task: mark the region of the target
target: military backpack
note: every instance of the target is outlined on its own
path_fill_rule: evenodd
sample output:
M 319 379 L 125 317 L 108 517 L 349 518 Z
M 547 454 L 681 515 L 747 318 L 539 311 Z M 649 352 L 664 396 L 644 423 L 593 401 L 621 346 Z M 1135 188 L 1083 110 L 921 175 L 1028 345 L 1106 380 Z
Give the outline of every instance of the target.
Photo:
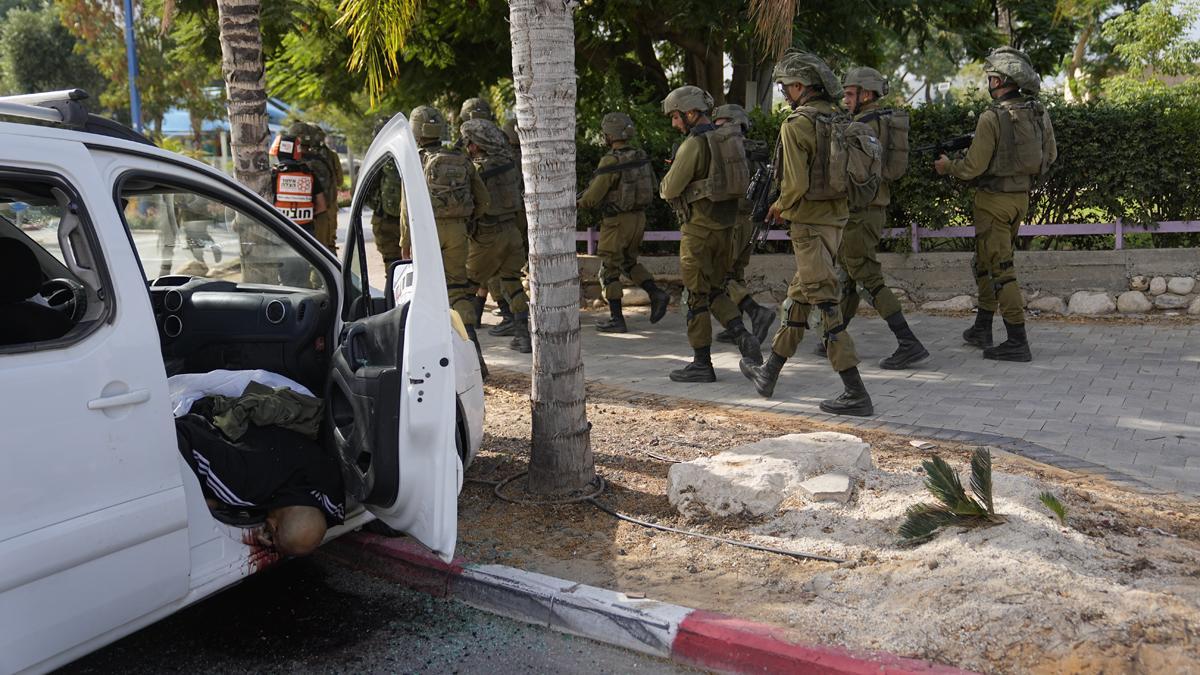
M 602 175 L 608 173 L 619 173 L 619 182 L 605 197 L 604 204 L 606 213 L 616 214 L 645 209 L 653 200 L 656 189 L 655 178 L 648 155 L 642 150 L 631 146 L 613 150 L 611 154 L 616 158 L 617 163 L 597 169 L 594 175 Z
M 850 209 L 857 210 L 865 208 L 875 199 L 882 176 L 882 147 L 874 132 L 868 125 L 853 120 L 849 115 L 824 113 L 814 109 L 802 107 L 794 111 L 788 119 L 804 116 L 813 123 L 816 134 L 816 155 L 810 167 L 810 186 L 803 198 L 812 201 L 825 201 L 847 199 Z M 782 155 L 776 161 L 782 172 Z
M 475 166 L 488 191 L 491 202 L 486 215 L 495 218 L 514 214 L 523 209 L 523 183 L 521 173 L 514 160 L 507 154 L 483 156 L 475 159 Z
M 425 177 L 435 218 L 465 218 L 472 215 L 475 207 L 470 178 L 471 160 L 463 153 L 451 148 L 422 149 Z
M 906 173 L 909 159 L 909 140 L 910 120 L 908 111 L 892 109 L 882 109 L 869 112 L 857 120 L 863 123 L 878 121 L 878 139 L 882 148 L 881 179 L 890 182 L 898 180 Z
M 730 201 L 743 198 L 750 182 L 750 169 L 746 157 L 746 149 L 740 127 L 735 124 L 728 124 L 721 127 L 717 127 L 703 134 L 709 151 L 708 177 L 692 183 L 685 189 L 684 199 L 689 204 L 700 199 L 707 199 L 714 202 Z

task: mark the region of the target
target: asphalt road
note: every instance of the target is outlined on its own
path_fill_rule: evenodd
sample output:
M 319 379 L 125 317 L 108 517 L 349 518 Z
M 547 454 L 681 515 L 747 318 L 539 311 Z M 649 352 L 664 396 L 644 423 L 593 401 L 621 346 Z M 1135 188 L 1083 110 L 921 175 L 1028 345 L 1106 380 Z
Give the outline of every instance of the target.
M 338 564 L 334 559 L 317 555 L 312 558 L 287 562 L 76 662 L 59 672 L 68 673 L 423 673 L 673 673 L 695 672 L 654 658 L 493 616 L 454 602 L 435 599 Z

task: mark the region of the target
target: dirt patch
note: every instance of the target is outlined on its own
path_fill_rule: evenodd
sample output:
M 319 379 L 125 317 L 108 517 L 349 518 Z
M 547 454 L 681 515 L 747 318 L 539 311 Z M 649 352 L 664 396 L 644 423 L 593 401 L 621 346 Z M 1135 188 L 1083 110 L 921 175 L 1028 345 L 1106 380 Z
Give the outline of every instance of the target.
M 471 481 L 464 489 L 460 507 L 460 553 L 474 561 L 508 564 L 590 584 L 780 625 L 796 639 L 893 652 L 987 672 L 1095 673 L 1100 672 L 1186 672 L 1200 662 L 1200 645 L 1191 636 L 1200 622 L 1200 509 L 1193 503 L 1126 492 L 1099 479 L 1080 476 L 1005 454 L 994 456 L 996 508 L 1006 522 L 982 529 L 947 531 L 915 550 L 898 546 L 895 532 L 908 505 L 927 500 L 919 463 L 936 451 L 966 476 L 971 446 L 939 442 L 931 452 L 914 449 L 907 438 L 878 432 L 853 432 L 872 444 L 875 465 L 848 505 L 786 499 L 777 515 L 766 518 L 687 521 L 666 502 L 666 475 L 671 461 L 692 459 L 767 437 L 797 432 L 841 429 L 775 414 L 737 411 L 592 385 L 588 405 L 597 469 L 611 484 L 600 500 L 619 511 L 651 522 L 786 549 L 845 559 L 843 565 L 803 560 L 648 529 L 617 520 L 589 505 L 538 507 L 509 504 L 494 497 L 492 485 Z M 488 418 L 483 449 L 467 479 L 494 482 L 524 470 L 528 455 L 530 420 L 527 377 L 495 371 L 487 387 Z M 1067 525 L 1060 525 L 1036 498 L 1042 490 L 1051 490 L 1068 508 Z

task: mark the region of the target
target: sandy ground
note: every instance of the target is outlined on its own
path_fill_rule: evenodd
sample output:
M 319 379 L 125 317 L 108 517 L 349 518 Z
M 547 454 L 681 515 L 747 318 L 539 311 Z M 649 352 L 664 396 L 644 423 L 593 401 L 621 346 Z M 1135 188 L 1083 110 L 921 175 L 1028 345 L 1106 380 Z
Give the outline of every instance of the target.
M 1119 673 L 1200 672 L 1200 645 L 1192 636 L 1200 622 L 1200 510 L 1195 503 L 1128 493 L 1104 483 L 1000 453 L 994 456 L 996 508 L 1006 522 L 983 529 L 947 531 L 915 550 L 897 545 L 895 532 L 908 505 L 927 499 L 919 463 L 934 451 L 953 463 L 966 480 L 971 446 L 942 443 L 927 452 L 909 446 L 907 438 L 872 432 L 858 434 L 872 444 L 875 466 L 848 505 L 810 504 L 800 497 L 788 498 L 777 515 L 763 519 L 686 520 L 671 508 L 665 496 L 667 470 L 672 460 L 687 460 L 773 435 L 831 429 L 778 415 L 723 410 L 716 407 L 636 396 L 598 386 L 589 388 L 589 417 L 598 472 L 610 482 L 601 500 L 618 510 L 649 521 L 772 546 L 846 559 L 842 564 L 808 561 L 652 530 L 617 520 L 589 505 L 519 506 L 496 499 L 491 484 L 469 482 L 460 505 L 460 552 L 470 560 L 513 565 L 595 585 L 777 624 L 797 639 L 894 652 L 986 672 Z M 488 421 L 483 449 L 467 479 L 494 482 L 524 470 L 528 455 L 530 421 L 527 377 L 495 372 L 487 388 Z M 1047 488 L 1068 508 L 1067 525 L 1060 525 L 1036 499 Z M 519 495 L 520 479 L 506 490 Z

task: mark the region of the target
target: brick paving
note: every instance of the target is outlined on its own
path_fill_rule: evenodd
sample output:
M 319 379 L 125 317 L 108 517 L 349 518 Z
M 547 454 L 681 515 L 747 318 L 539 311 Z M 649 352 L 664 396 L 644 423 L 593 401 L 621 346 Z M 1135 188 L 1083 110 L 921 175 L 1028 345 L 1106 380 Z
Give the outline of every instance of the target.
M 884 371 L 874 364 L 895 348 L 885 324 L 874 316 L 857 318 L 849 328 L 864 362 L 860 369 L 875 403 L 876 415 L 871 418 L 832 417 L 819 411 L 819 401 L 840 393 L 840 382 L 825 360 L 811 354 L 818 334 L 809 332 L 797 355 L 786 364 L 773 399 L 761 399 L 738 371 L 736 348 L 716 343 L 713 356 L 718 379 L 715 384 L 676 384 L 666 374 L 691 360 L 681 315 L 674 306 L 663 321 L 651 327 L 644 313 L 627 313 L 632 332 L 624 335 L 598 334 L 592 326 L 602 314 L 582 313 L 585 370 L 588 380 L 635 391 L 791 414 L 863 428 L 879 428 L 927 438 L 985 443 L 1066 468 L 1099 473 L 1136 489 L 1200 496 L 1200 324 L 1184 323 L 1143 325 L 1032 320 L 1028 327 L 1035 360 L 1028 364 L 984 361 L 978 350 L 963 345 L 959 336 L 971 319 L 914 314 L 908 319 L 934 357 L 916 370 Z M 505 348 L 509 338 L 494 338 L 481 331 L 489 366 L 527 370 L 531 358 Z M 996 336 L 1002 340 L 1003 328 L 996 320 Z

